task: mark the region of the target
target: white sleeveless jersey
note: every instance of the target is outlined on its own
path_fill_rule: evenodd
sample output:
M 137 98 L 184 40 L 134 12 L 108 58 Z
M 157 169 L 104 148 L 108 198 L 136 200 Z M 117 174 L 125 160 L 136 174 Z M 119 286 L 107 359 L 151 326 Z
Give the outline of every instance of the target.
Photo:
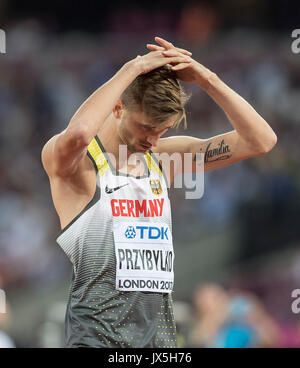
M 176 332 L 172 306 L 173 273 L 174 257 L 172 239 L 171 211 L 167 185 L 160 166 L 152 152 L 147 152 L 143 157 L 145 168 L 145 174 L 139 177 L 123 174 L 115 170 L 97 135 L 89 145 L 87 154 L 94 164 L 97 173 L 96 180 L 96 190 L 93 198 L 81 212 L 58 234 L 57 241 L 73 264 L 73 274 L 66 316 L 66 338 L 67 346 L 116 347 L 176 347 Z

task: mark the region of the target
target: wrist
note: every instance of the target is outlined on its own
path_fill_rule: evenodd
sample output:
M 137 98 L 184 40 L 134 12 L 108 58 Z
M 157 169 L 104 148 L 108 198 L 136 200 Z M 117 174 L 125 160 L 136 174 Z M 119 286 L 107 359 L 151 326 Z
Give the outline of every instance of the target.
M 207 92 L 209 92 L 215 86 L 219 79 L 217 75 L 209 70 L 209 69 L 204 70 L 206 71 L 202 71 L 201 75 L 197 78 L 197 84 L 198 84 Z
M 125 64 L 124 65 L 122 69 L 124 68 L 124 71 L 127 73 L 134 79 L 141 74 L 142 70 L 141 69 L 141 64 L 137 57 L 134 59 L 129 61 Z

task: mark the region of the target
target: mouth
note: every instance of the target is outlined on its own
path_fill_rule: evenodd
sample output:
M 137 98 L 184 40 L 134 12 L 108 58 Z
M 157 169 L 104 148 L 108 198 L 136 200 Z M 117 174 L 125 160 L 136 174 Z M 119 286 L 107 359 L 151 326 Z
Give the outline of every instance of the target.
M 139 145 L 144 149 L 142 150 L 146 150 L 146 151 L 151 149 L 152 146 L 150 145 L 151 146 L 147 145 L 141 144 Z

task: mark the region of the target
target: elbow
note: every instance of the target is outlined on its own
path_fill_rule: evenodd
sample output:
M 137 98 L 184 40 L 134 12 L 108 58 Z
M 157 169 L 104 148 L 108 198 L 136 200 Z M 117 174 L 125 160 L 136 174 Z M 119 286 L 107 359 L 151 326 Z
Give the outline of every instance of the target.
M 85 146 L 87 147 L 90 143 L 92 139 L 90 133 L 85 125 L 81 125 L 83 126 L 80 126 L 77 132 L 77 138 L 78 142 L 81 146 Z
M 277 142 L 277 136 L 273 131 L 273 133 L 270 137 L 269 136 L 268 143 L 265 148 L 265 152 L 263 153 L 267 153 L 271 151 L 276 144 Z
M 273 134 L 273 139 L 272 137 L 273 141 L 272 139 L 272 145 L 270 149 L 270 150 L 276 145 L 277 141 L 277 136 L 274 132 Z
M 268 136 L 260 145 L 258 151 L 258 155 L 262 155 L 266 154 L 272 150 L 276 144 L 277 142 L 277 136 L 274 132 Z
M 76 125 L 74 124 L 70 127 L 69 131 L 69 135 L 74 145 L 83 147 L 84 146 L 88 146 L 92 139 L 89 132 L 87 127 L 86 124 L 78 123 Z

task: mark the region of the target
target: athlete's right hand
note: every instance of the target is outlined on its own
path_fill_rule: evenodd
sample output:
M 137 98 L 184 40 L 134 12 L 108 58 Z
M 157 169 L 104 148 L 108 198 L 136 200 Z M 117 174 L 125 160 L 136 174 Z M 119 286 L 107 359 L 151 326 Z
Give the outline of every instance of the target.
M 173 65 L 182 64 L 184 69 L 184 66 L 188 67 L 192 59 L 188 55 L 184 55 L 178 51 L 175 51 L 172 56 L 165 56 L 162 51 L 152 51 L 147 54 L 142 56 L 138 55 L 134 60 L 134 64 L 137 69 L 138 74 L 145 74 L 155 69 L 163 66 L 168 64 Z

